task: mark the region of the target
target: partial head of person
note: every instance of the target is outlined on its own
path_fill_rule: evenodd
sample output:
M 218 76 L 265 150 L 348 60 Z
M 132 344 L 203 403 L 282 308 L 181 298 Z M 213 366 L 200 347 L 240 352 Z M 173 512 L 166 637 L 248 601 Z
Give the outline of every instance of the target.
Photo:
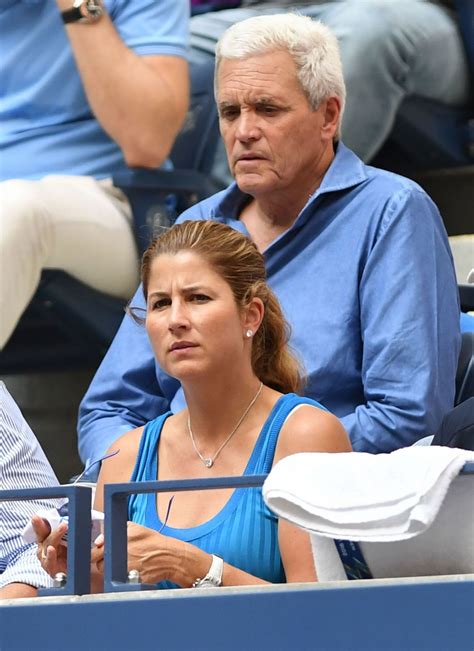
M 335 142 L 340 138 L 340 126 L 345 100 L 345 87 L 338 44 L 335 35 L 325 25 L 308 17 L 296 14 L 287 13 L 254 17 L 234 24 L 223 34 L 216 47 L 215 94 L 219 112 L 221 132 L 225 143 L 230 168 L 241 190 L 257 198 L 290 189 L 307 193 L 315 190 L 334 156 Z
M 302 386 L 302 369 L 288 346 L 289 328 L 277 299 L 267 283 L 264 259 L 252 241 L 241 233 L 222 223 L 210 221 L 186 221 L 172 227 L 154 240 L 144 254 L 142 262 L 142 283 L 147 306 L 145 324 L 157 360 L 165 371 L 182 382 L 202 380 L 206 373 L 216 374 L 229 371 L 237 376 L 239 370 L 252 373 L 266 385 L 284 393 L 300 391 Z

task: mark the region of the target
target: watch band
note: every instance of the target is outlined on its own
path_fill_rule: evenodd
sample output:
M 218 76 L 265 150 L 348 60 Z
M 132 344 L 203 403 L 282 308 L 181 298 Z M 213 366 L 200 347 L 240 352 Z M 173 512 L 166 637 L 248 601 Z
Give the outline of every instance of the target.
M 83 20 L 84 18 L 81 11 L 79 7 L 71 7 L 73 8 L 61 12 L 62 20 L 66 24 Z
M 215 555 L 212 555 L 212 560 L 211 565 L 207 574 L 203 578 L 199 578 L 194 581 L 192 587 L 196 588 L 211 587 L 218 587 L 222 585 L 223 568 L 224 564 L 223 559 Z
M 104 12 L 101 0 L 74 0 L 72 8 L 61 12 L 62 19 L 65 24 L 76 22 L 91 23 L 95 22 L 100 19 Z

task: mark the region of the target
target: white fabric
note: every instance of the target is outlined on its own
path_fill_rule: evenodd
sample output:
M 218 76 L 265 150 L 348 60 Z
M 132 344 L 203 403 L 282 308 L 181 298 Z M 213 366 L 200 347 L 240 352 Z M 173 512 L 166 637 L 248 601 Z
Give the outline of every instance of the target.
M 6 490 L 38 487 L 57 486 L 58 482 L 50 465 L 36 438 L 23 417 L 18 407 L 4 385 L 0 380 L 0 490 Z M 21 537 L 22 530 L 36 512 L 41 508 L 50 508 L 61 505 L 58 500 L 24 501 L 0 502 L 0 588 L 8 584 L 20 582 L 36 587 L 51 587 L 52 581 L 42 568 L 36 557 L 36 545 L 26 545 Z
M 130 208 L 123 196 L 108 180 L 98 181 L 90 177 L 64 176 L 47 176 L 38 181 L 12 180 L 0 183 L 0 350 L 5 344 L 35 292 L 43 268 L 55 268 L 64 270 L 88 285 L 112 295 L 127 298 L 132 295 L 138 283 L 138 258 L 130 220 Z
M 436 446 L 413 446 L 387 454 L 372 455 L 367 453 L 303 453 L 284 458 L 274 466 L 263 487 L 263 495 L 267 506 L 281 517 L 319 535 L 358 541 L 391 541 L 408 539 L 426 530 L 433 522 L 447 493 L 449 486 L 466 461 L 474 459 L 474 452 Z

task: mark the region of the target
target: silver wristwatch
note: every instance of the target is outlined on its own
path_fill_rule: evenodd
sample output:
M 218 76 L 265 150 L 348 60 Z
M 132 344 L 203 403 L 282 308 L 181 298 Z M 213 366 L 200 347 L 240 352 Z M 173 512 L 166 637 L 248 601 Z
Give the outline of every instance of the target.
M 104 11 L 101 0 L 74 0 L 72 8 L 61 12 L 61 14 L 64 24 L 76 22 L 91 23 L 98 21 L 104 13 Z
M 196 588 L 213 587 L 218 587 L 222 585 L 223 568 L 224 564 L 223 559 L 215 555 L 212 555 L 212 560 L 210 568 L 207 574 L 203 578 L 199 578 L 195 580 L 192 587 Z

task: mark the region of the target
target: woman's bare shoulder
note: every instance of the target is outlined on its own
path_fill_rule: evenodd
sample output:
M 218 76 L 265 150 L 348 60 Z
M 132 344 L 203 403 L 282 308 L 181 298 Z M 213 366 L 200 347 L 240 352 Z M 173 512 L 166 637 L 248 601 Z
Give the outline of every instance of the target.
M 103 510 L 103 486 L 108 483 L 117 483 L 128 482 L 131 477 L 138 453 L 141 437 L 143 433 L 144 426 L 129 431 L 117 439 L 109 448 L 106 454 L 111 455 L 102 462 L 98 480 L 94 508 L 98 510 Z
M 106 454 L 111 456 L 102 462 L 101 473 L 108 481 L 128 481 L 134 466 L 137 457 L 141 439 L 145 426 L 141 426 L 130 431 L 119 437 L 109 448 Z
M 275 461 L 286 456 L 300 452 L 346 452 L 351 451 L 351 445 L 347 433 L 339 419 L 329 412 L 312 405 L 302 404 L 289 415 L 282 428 L 280 434 L 275 457 Z

